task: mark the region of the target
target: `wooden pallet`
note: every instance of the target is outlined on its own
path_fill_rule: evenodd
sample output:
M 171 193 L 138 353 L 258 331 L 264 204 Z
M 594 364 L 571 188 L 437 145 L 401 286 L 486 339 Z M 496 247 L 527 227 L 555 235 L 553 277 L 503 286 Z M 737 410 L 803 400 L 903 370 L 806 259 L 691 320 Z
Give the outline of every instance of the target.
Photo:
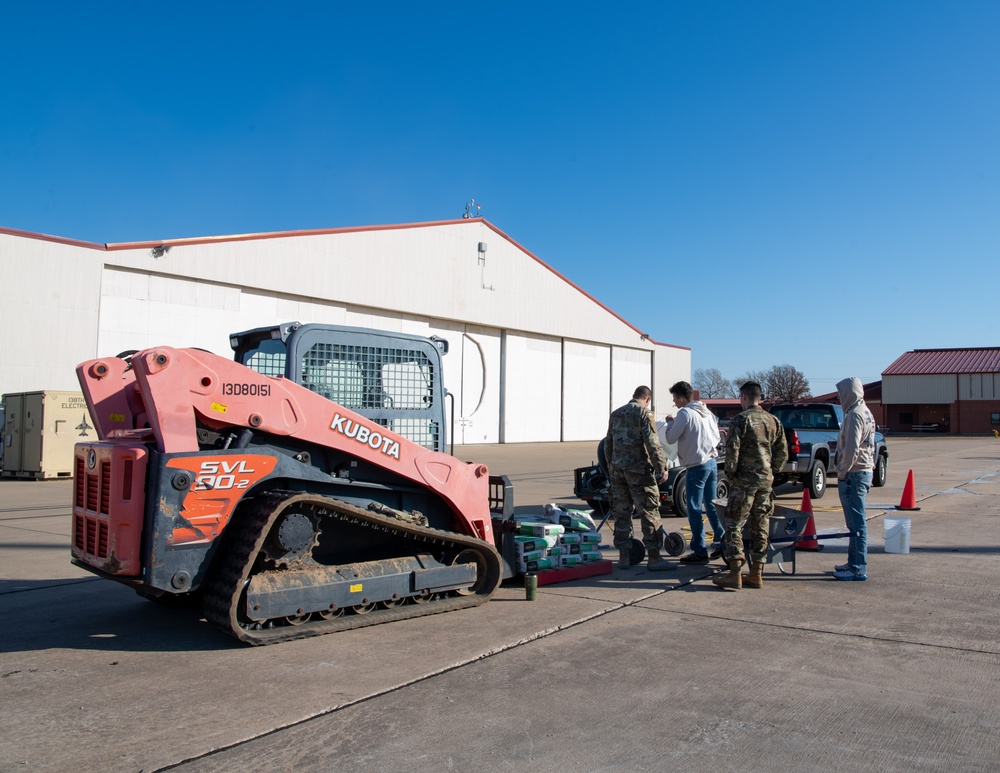
M 537 573 L 538 586 L 541 586 L 602 575 L 611 574 L 613 570 L 613 563 L 609 560 L 603 560 L 592 563 L 558 569 L 546 570 Z

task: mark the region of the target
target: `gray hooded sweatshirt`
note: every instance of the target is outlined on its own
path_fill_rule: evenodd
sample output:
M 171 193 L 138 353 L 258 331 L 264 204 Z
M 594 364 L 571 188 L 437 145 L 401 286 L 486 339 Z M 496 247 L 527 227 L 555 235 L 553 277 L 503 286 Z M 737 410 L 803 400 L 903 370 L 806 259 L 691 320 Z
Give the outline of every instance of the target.
M 863 386 L 859 378 L 853 377 L 842 380 L 836 385 L 841 405 L 846 413 L 838 438 L 835 462 L 838 479 L 844 479 L 849 472 L 872 471 L 874 467 L 875 433 L 875 424 L 874 419 L 863 398 Z
M 701 401 L 694 401 L 681 408 L 675 418 L 666 424 L 665 436 L 668 443 L 677 444 L 677 453 L 682 466 L 689 467 L 703 464 L 718 455 L 717 447 L 721 439 L 716 418 Z

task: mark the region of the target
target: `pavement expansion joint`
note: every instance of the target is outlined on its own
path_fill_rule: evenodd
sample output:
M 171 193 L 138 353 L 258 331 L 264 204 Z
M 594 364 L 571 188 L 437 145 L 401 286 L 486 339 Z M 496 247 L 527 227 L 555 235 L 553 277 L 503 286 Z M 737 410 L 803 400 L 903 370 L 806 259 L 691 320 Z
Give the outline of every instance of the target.
M 480 662 L 590 621 L 630 605 L 616 602 L 614 607 L 588 615 L 571 622 L 548 628 L 514 642 L 496 647 L 477 656 L 468 658 L 431 671 L 417 677 L 317 712 L 259 734 L 232 743 L 161 768 L 154 772 L 164 771 L 197 761 L 206 759 L 278 733 L 371 701 L 473 664 Z
M 72 510 L 63 503 L 58 505 L 46 505 L 30 507 L 18 507 L 0 508 L 0 513 L 25 512 L 51 511 L 49 515 L 53 516 L 72 515 Z M 29 516 L 17 516 L 10 518 L 0 518 L 0 521 L 22 520 L 27 518 L 34 519 L 38 519 L 37 515 Z
M 763 627 L 838 637 L 889 644 L 900 644 L 950 652 L 960 652 L 993 656 L 1000 655 L 1000 651 L 925 642 L 887 636 L 878 636 L 857 632 L 835 631 L 812 627 L 799 626 L 713 614 L 675 610 L 659 610 L 675 615 L 685 617 L 696 617 L 736 623 L 741 623 Z
M 6 591 L 0 591 L 0 596 L 4 596 L 22 593 L 76 585 L 81 584 L 87 584 L 95 582 L 104 582 L 105 580 L 100 577 L 85 577 L 76 579 L 68 579 L 64 581 L 56 581 L 49 584 L 42 585 L 38 585 L 34 587 L 15 587 Z M 5 580 L 5 582 L 16 582 L 16 580 Z

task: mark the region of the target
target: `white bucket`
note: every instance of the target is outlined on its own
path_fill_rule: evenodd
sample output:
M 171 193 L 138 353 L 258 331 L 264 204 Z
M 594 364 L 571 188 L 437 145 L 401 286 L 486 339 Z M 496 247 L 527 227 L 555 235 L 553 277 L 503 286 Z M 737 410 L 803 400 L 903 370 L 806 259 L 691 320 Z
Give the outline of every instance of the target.
M 894 518 L 884 517 L 883 522 L 883 528 L 884 548 L 887 553 L 893 553 L 904 554 L 909 553 L 910 543 L 911 519 L 907 518 Z

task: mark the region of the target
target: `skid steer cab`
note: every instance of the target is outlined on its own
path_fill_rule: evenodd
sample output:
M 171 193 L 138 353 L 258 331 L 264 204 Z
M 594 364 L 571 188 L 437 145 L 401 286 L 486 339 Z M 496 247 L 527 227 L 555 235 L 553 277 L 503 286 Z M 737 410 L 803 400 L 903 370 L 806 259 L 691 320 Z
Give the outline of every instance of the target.
M 448 344 L 440 339 L 341 326 L 290 323 L 232 334 L 233 361 L 201 350 L 162 346 L 82 363 L 76 371 L 100 440 L 75 446 L 72 562 L 102 576 L 132 586 L 140 595 L 163 602 L 201 602 L 207 619 L 230 635 L 250 644 L 265 644 L 478 605 L 488 600 L 510 568 L 499 553 L 513 508 L 513 492 L 506 477 L 490 477 L 486 466 L 465 463 L 444 452 L 447 440 L 441 360 Z

